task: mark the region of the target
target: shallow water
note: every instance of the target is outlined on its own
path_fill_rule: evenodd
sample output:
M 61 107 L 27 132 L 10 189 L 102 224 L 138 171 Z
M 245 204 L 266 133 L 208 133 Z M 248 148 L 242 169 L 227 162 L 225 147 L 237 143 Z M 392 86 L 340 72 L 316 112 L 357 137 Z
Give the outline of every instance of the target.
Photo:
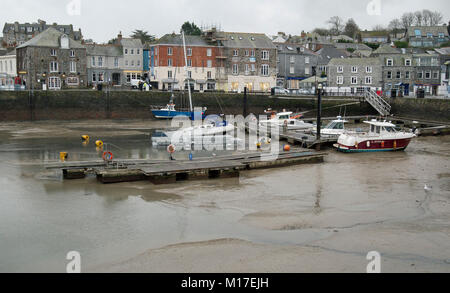
M 286 168 L 243 172 L 240 178 L 188 182 L 158 186 L 145 182 L 102 185 L 92 178 L 64 182 L 59 171 L 43 169 L 43 163 L 59 160 L 59 151 L 68 151 L 70 160 L 84 160 L 99 159 L 101 155 L 92 143 L 86 146 L 81 144 L 80 135 L 86 133 L 91 134 L 91 141 L 102 137 L 117 157 L 135 159 L 169 159 L 166 151 L 151 148 L 148 134 L 152 128 L 161 126 L 145 122 L 124 121 L 94 126 L 88 123 L 64 123 L 58 126 L 63 133 L 55 133 L 55 122 L 4 124 L 0 128 L 0 272 L 65 272 L 67 252 L 75 250 L 81 252 L 83 269 L 89 269 L 131 258 L 147 250 L 173 244 L 227 238 L 241 239 L 263 244 L 316 246 L 333 252 L 361 255 L 376 248 L 389 257 L 415 261 L 420 260 L 434 267 L 438 271 L 449 271 L 450 247 L 450 137 L 427 137 L 414 140 L 406 152 L 343 155 L 330 149 L 324 164 L 303 165 Z M 397 236 L 407 233 L 406 242 L 398 241 Z M 124 132 L 117 136 L 110 129 L 119 129 Z M 337 230 L 347 237 L 336 239 Z M 201 152 L 194 156 L 207 156 L 211 154 Z M 185 158 L 187 153 L 179 153 L 177 158 Z M 431 191 L 424 191 L 425 184 L 432 187 Z M 374 239 L 384 239 L 378 244 Z

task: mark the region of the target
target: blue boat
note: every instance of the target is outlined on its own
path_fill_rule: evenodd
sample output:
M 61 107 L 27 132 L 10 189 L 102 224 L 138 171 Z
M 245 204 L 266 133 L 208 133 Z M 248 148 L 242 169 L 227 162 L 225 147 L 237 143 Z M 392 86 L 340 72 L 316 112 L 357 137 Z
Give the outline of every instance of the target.
M 206 115 L 206 108 L 205 108 L 201 111 L 177 111 L 175 108 L 175 104 L 171 103 L 165 107 L 158 109 L 152 109 L 152 112 L 156 119 L 171 119 L 178 116 L 182 116 L 190 118 L 191 120 L 195 120 L 195 118 L 200 119 L 197 117 L 201 117 L 201 119 L 205 119 Z

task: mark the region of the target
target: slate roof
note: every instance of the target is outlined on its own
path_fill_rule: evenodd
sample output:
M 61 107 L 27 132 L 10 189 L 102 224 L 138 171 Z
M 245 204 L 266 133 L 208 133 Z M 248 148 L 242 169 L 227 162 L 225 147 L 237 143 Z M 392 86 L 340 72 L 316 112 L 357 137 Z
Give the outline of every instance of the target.
M 53 28 L 49 28 L 36 36 L 30 40 L 19 46 L 16 48 L 35 47 L 49 47 L 60 48 L 60 37 L 65 34 Z M 69 48 L 86 48 L 82 44 L 74 40 L 69 37 Z
M 317 51 L 316 53 L 320 55 L 320 57 L 318 61 L 319 64 L 324 65 L 328 64 L 331 59 L 336 58 L 346 58 L 347 54 L 344 52 L 332 46 L 324 46 L 324 47 Z
M 98 45 L 94 44 L 92 45 L 85 45 L 85 46 L 87 50 L 87 55 L 92 56 L 107 56 L 116 57 L 123 56 L 123 51 L 121 47 L 112 45 Z
M 274 43 L 276 46 L 279 53 L 288 53 L 286 54 L 292 53 L 299 54 L 314 55 L 318 55 L 318 54 L 308 49 L 303 46 L 298 44 L 284 43 Z M 303 53 L 301 50 L 303 47 Z
M 354 43 L 336 43 L 335 46 L 338 49 L 343 49 L 345 50 L 350 48 L 356 50 L 372 50 L 371 48 L 364 44 Z
M 157 44 L 164 45 L 175 45 L 182 46 L 183 44 L 182 34 L 166 34 L 158 40 Z M 211 46 L 200 36 L 185 35 L 186 45 L 187 46 Z
M 400 54 L 401 52 L 401 50 L 394 48 L 389 45 L 381 45 L 379 48 L 374 51 L 373 52 L 374 55 L 379 54 Z
M 12 31 L 17 32 L 21 32 L 27 34 L 33 34 L 37 32 L 39 33 L 44 31 L 50 28 L 54 28 L 58 30 L 64 29 L 64 33 L 68 34 L 73 33 L 75 39 L 81 40 L 82 36 L 81 30 L 74 30 L 73 25 L 60 25 L 56 23 L 52 24 L 41 21 L 38 23 L 5 23 L 3 30 L 3 33 L 6 33 L 12 30 Z M 34 31 L 28 32 L 27 27 L 32 27 Z
M 223 40 L 222 42 L 225 47 L 234 48 L 251 48 L 276 49 L 275 45 L 273 44 L 271 39 L 264 34 L 256 33 L 250 33 L 228 32 L 217 32 L 218 36 L 222 37 L 227 40 Z
M 381 60 L 378 58 L 334 58 L 330 61 L 329 65 L 380 65 L 381 67 Z
M 450 47 L 445 47 L 443 48 L 435 49 L 436 52 L 441 55 L 450 55 Z
M 411 37 L 416 37 L 415 33 L 416 29 L 421 31 L 421 36 L 423 37 L 427 37 L 428 33 L 431 33 L 434 37 L 438 37 L 439 33 L 444 33 L 444 36 L 448 37 L 449 35 L 448 31 L 447 26 L 412 26 L 408 28 L 408 36 Z
M 122 38 L 121 40 L 121 44 L 123 47 L 132 48 L 143 48 L 143 45 L 140 39 L 126 38 Z

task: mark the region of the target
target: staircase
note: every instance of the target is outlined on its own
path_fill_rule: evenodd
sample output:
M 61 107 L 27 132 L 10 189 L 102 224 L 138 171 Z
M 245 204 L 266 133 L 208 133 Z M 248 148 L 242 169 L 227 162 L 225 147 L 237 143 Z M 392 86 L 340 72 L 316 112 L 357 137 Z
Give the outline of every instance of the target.
M 365 101 L 369 103 L 372 107 L 376 109 L 379 114 L 383 116 L 387 116 L 389 115 L 391 110 L 391 106 L 380 96 L 373 90 L 366 89 L 364 93 L 364 97 Z

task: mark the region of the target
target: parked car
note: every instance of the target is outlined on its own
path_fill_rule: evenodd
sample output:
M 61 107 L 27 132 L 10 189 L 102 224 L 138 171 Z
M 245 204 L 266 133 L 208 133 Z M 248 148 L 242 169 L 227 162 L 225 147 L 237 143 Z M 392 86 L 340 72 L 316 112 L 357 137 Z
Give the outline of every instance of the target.
M 131 88 L 135 89 L 139 88 L 139 82 L 141 82 L 141 80 L 139 79 L 131 79 L 130 84 L 131 82 Z
M 285 95 L 290 94 L 290 91 L 287 89 L 280 87 L 276 87 L 272 88 L 272 90 L 273 95 L 274 94 L 278 94 Z

